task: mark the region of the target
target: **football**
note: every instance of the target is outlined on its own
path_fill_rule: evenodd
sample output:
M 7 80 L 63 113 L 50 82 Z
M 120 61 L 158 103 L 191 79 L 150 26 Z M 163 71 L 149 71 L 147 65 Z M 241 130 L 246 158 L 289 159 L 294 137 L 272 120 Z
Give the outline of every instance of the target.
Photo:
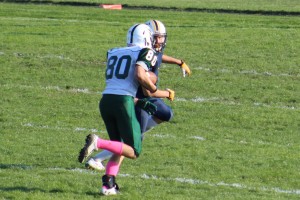
M 147 71 L 149 72 L 146 72 L 153 84 L 156 84 L 157 80 L 157 77 L 155 73 L 151 71 Z

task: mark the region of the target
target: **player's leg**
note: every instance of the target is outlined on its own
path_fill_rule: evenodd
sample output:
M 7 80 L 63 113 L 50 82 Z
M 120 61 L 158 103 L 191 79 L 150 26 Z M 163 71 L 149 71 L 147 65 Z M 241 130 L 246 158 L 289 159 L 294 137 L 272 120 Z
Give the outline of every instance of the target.
M 102 139 L 98 136 L 94 134 L 89 134 L 86 138 L 86 142 L 84 146 L 81 150 L 78 157 L 78 161 L 82 164 L 85 160 L 87 158 L 96 150 L 100 149 L 104 149 L 110 151 L 115 154 L 124 156 L 128 158 L 134 159 L 138 157 L 139 153 L 131 146 L 119 141 L 115 141 Z
M 81 150 L 79 154 L 78 160 L 82 163 L 85 159 L 91 155 L 93 151 L 100 149 L 105 149 L 113 153 L 118 155 L 122 155 L 129 158 L 134 159 L 137 157 L 138 152 L 135 148 L 133 142 L 128 144 L 121 142 L 122 140 L 120 133 L 118 129 L 117 118 L 121 119 L 122 116 L 127 117 L 126 112 L 124 112 L 124 105 L 126 110 L 126 105 L 123 104 L 128 102 L 132 104 L 134 109 L 134 104 L 133 99 L 126 99 L 131 97 L 116 95 L 103 95 L 103 96 L 100 102 L 100 112 L 106 127 L 108 133 L 111 140 L 105 140 L 100 138 L 94 134 L 87 135 L 85 146 Z M 138 126 L 138 132 L 140 130 Z M 134 110 L 133 111 L 130 111 L 134 113 Z M 126 140 L 130 140 L 129 138 Z
M 85 164 L 85 166 L 87 169 L 98 170 L 96 171 L 101 171 L 105 170 L 105 167 L 103 163 L 102 162 L 106 160 L 110 159 L 113 154 L 112 152 L 105 150 L 102 151 L 94 156 L 95 157 L 91 157 Z
M 119 156 L 114 154 L 110 159 L 106 167 L 106 172 L 104 176 L 102 176 L 102 182 L 101 193 L 105 195 L 115 195 L 119 193 L 119 187 L 117 183 L 116 182 L 116 176 L 118 173 L 120 165 L 124 158 L 123 156 Z
M 122 151 L 124 156 L 124 152 L 130 152 L 130 148 L 126 150 L 126 148 L 130 147 L 134 150 L 134 154 L 138 157 L 141 151 L 141 133 L 139 124 L 135 114 L 135 106 L 132 97 L 123 96 L 116 98 L 117 103 L 114 105 L 118 105 L 114 110 L 114 119 L 116 123 L 117 132 L 121 140 L 124 144 Z M 101 190 L 101 194 L 107 195 L 116 194 L 118 191 L 118 186 L 115 182 L 116 177 L 119 171 L 120 166 L 123 160 L 123 156 L 118 155 L 114 154 L 110 159 L 107 164 L 106 168 L 106 172 L 102 179 L 103 183 Z
M 85 163 L 85 167 L 89 169 L 100 171 L 104 171 L 105 170 L 105 166 L 103 165 L 102 161 L 109 159 L 113 154 L 112 152 L 107 150 L 104 150 L 92 157 Z M 113 116 L 110 116 L 110 112 L 109 112 L 106 114 L 105 115 L 103 110 L 102 117 L 103 119 L 107 119 L 106 125 L 106 129 L 109 129 L 109 132 L 117 132 L 115 121 Z M 99 105 L 99 109 L 101 109 L 100 107 L 100 103 Z
M 163 122 L 167 122 L 171 120 L 173 116 L 173 112 L 171 108 L 167 105 L 166 105 L 162 99 L 154 98 L 149 98 L 149 102 L 150 101 L 156 105 L 158 109 L 156 113 L 152 116 L 150 115 L 146 112 L 138 107 L 135 107 L 136 116 L 140 124 L 141 130 L 143 134 L 142 135 L 142 140 L 144 136 L 144 133 L 153 128 L 157 125 Z M 98 154 L 86 163 L 86 167 L 101 171 L 102 170 L 104 170 L 104 166 L 101 162 L 109 158 L 114 153 L 104 150 Z M 113 124 L 112 129 L 117 125 Z M 114 120 L 110 120 L 108 121 L 112 121 Z M 113 129 L 112 132 L 114 131 Z
M 102 162 L 103 161 L 109 159 L 113 154 L 112 152 L 105 150 L 102 151 L 95 156 L 91 158 L 87 161 L 85 165 L 88 169 L 92 169 L 100 171 L 103 171 L 105 168 Z M 144 110 L 140 109 L 140 107 L 135 106 L 135 108 L 136 116 L 141 128 L 140 128 L 142 132 L 144 128 L 145 130 L 146 128 L 146 127 L 149 115 Z M 113 129 L 118 126 L 116 124 L 112 124 L 111 127 L 112 130 L 110 131 L 114 131 L 118 132 L 115 130 L 113 130 Z M 124 118 L 120 115 L 118 115 L 120 118 L 121 123 L 123 123 L 124 122 Z M 124 130 L 127 129 L 132 129 L 130 126 L 129 128 L 121 124 L 122 125 Z M 109 124 L 110 123 L 114 121 L 116 121 L 112 119 L 109 119 L 107 123 Z M 126 125 L 127 124 L 132 122 L 125 122 Z M 110 125 L 107 126 L 109 126 L 108 128 L 110 129 Z M 138 127 L 136 124 L 136 128 Z M 132 115 L 131 112 L 130 115 Z M 137 131 L 138 130 L 134 131 L 137 132 Z
M 141 135 L 141 130 L 140 125 L 137 119 L 135 111 L 135 105 L 133 100 L 132 97 L 125 97 L 123 103 L 121 104 L 125 106 L 124 107 L 119 109 L 118 110 L 116 117 L 118 132 L 119 132 L 123 142 L 124 143 L 130 146 L 134 149 L 136 157 L 137 156 L 138 157 L 140 153 L 142 148 Z
M 157 110 L 153 116 L 149 115 L 148 114 L 148 118 L 145 129 L 145 132 L 151 129 L 157 125 L 163 122 L 167 122 L 171 120 L 173 117 L 173 112 L 171 108 L 167 105 L 166 105 L 162 99 L 156 98 L 151 98 L 148 100 L 157 106 Z
M 135 158 L 139 156 L 141 150 L 140 131 L 140 127 L 136 117 L 134 108 L 135 108 L 134 102 L 132 96 L 112 95 L 103 95 L 103 96 L 100 102 L 100 111 L 108 133 L 111 141 L 105 142 L 98 142 L 98 148 L 109 150 L 115 154 L 122 155 L 129 158 Z M 115 150 L 113 144 L 120 143 L 115 141 L 119 141 L 123 144 L 122 147 L 122 153 L 119 153 L 117 148 L 117 146 Z
M 107 150 L 104 150 L 92 157 L 85 163 L 85 167 L 89 169 L 100 171 L 101 171 L 105 170 L 105 166 L 103 165 L 102 161 L 109 159 L 113 154 L 113 153 Z M 109 132 L 114 133 L 114 132 L 116 133 L 117 131 L 115 122 L 114 117 L 110 111 L 105 111 L 104 106 L 103 106 L 105 103 L 105 99 L 101 100 L 99 104 L 99 110 L 101 114 L 103 120 L 105 121 L 106 118 L 106 129 L 109 129 Z M 103 107 L 101 111 L 101 103 Z M 118 139 L 119 141 L 121 140 L 119 139 Z
M 134 142 L 130 140 L 130 136 L 133 135 L 133 130 L 132 126 L 138 123 L 135 116 L 134 111 L 134 103 L 133 98 L 129 96 L 115 95 L 103 95 L 102 99 L 101 99 L 99 107 L 100 107 L 100 112 L 106 127 L 110 140 L 106 141 L 98 142 L 98 148 L 105 149 L 113 153 L 118 155 L 122 155 L 129 158 L 133 158 L 133 159 L 137 157 L 139 153 L 136 148 Z M 130 120 L 136 119 L 136 122 L 134 123 Z M 137 128 L 139 132 L 139 126 L 135 127 L 135 132 Z M 124 134 L 128 134 L 125 139 Z M 117 144 L 123 144 L 119 146 Z
M 137 106 L 136 105 L 135 110 L 137 119 L 140 125 L 141 131 L 142 133 L 146 132 L 146 129 L 149 118 L 150 115 L 145 111 L 139 107 Z

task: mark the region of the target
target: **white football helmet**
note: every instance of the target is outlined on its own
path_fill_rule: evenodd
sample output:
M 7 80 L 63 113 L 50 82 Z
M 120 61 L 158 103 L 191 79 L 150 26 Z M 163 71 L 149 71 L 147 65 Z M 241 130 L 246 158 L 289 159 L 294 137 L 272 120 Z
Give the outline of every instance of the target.
M 165 48 L 167 39 L 167 34 L 166 29 L 164 25 L 161 21 L 157 20 L 150 20 L 145 23 L 145 24 L 150 27 L 150 28 L 153 32 L 154 36 L 154 46 L 155 50 L 160 52 L 161 51 Z M 158 37 L 160 37 L 161 38 L 159 42 Z
M 127 46 L 139 46 L 142 48 L 149 48 L 153 49 L 154 41 L 153 37 L 153 33 L 149 26 L 148 26 L 144 24 L 136 24 L 131 27 L 130 28 L 127 33 Z

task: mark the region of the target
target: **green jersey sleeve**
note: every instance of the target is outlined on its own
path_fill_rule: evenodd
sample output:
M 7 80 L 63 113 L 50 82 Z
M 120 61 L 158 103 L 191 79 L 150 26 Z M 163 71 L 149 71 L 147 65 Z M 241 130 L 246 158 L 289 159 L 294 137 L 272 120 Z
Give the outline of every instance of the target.
M 145 48 L 140 51 L 140 52 L 137 59 L 137 64 L 141 66 L 147 71 L 154 67 L 157 61 L 157 56 L 155 51 L 151 49 Z

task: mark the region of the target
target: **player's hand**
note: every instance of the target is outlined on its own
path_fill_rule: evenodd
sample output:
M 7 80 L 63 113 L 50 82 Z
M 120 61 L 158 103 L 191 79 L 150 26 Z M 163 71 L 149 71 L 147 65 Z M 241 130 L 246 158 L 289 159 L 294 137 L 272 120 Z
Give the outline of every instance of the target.
M 179 65 L 182 71 L 183 77 L 187 76 L 186 75 L 190 76 L 191 75 L 191 71 L 187 64 L 182 60 L 182 63 Z
M 173 101 L 175 97 L 175 91 L 172 90 L 167 88 L 166 90 L 169 92 L 169 97 L 166 97 L 171 101 Z
M 148 102 L 147 98 L 143 98 L 145 99 L 139 99 L 136 104 L 138 106 L 142 109 L 146 111 L 148 114 L 153 115 L 157 110 L 157 106 L 149 101 Z

